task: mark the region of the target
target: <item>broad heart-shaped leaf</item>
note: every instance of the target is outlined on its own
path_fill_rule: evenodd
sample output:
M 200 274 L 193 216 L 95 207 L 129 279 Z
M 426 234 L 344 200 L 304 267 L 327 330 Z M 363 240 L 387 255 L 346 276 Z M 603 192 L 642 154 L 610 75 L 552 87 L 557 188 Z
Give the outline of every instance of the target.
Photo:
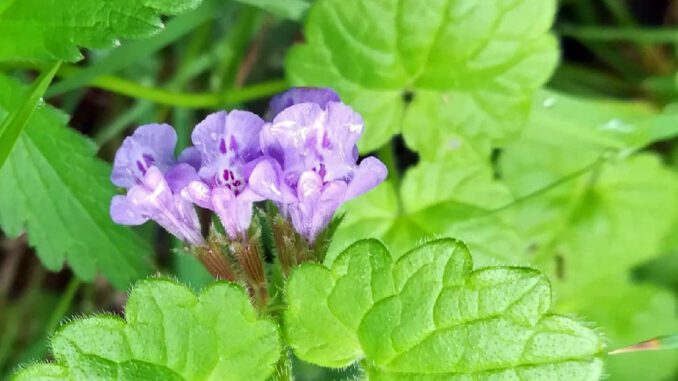
M 306 44 L 294 47 L 289 54 L 286 67 L 289 80 L 295 85 L 332 87 L 338 91 L 344 101 L 357 109 L 365 117 L 366 129 L 359 146 L 363 153 L 379 147 L 402 130 L 408 145 L 427 159 L 446 156 L 448 151 L 463 142 L 475 147 L 487 145 L 487 141 L 501 143 L 515 136 L 522 128 L 528 115 L 534 91 L 547 80 L 556 64 L 558 53 L 556 41 L 549 33 L 556 7 L 555 0 L 493 0 L 479 1 L 457 0 L 319 0 L 312 6 L 305 28 Z
M 280 356 L 281 350 L 278 328 L 274 322 L 258 318 L 244 290 L 239 286 L 224 282 L 215 283 L 196 295 L 186 287 L 166 279 L 156 278 L 139 282 L 132 291 L 127 302 L 125 319 L 108 315 L 100 315 L 74 321 L 61 327 L 50 341 L 56 363 L 35 365 L 19 372 L 14 376 L 13 381 L 49 380 L 53 379 L 74 381 L 105 380 L 154 380 L 181 381 L 219 380 L 248 381 L 265 380 L 273 373 L 274 365 Z
M 329 269 L 319 265 L 304 265 L 292 273 L 287 288 L 288 309 L 285 313 L 285 334 L 296 355 L 307 361 L 329 367 L 345 366 L 361 358 L 370 380 L 460 380 L 573 381 L 598 380 L 602 373 L 602 342 L 594 331 L 571 319 L 547 313 L 551 300 L 550 286 L 545 277 L 534 269 L 513 267 L 495 267 L 472 271 L 472 259 L 466 247 L 457 240 L 444 239 L 426 243 L 395 260 L 377 240 L 360 241 L 343 252 Z
M 147 243 L 131 230 L 113 223 L 108 212 L 108 207 L 115 190 L 109 179 L 111 168 L 106 162 L 93 158 L 97 148 L 87 139 L 66 127 L 67 116 L 48 106 L 41 106 L 34 113 L 13 148 L 7 160 L 0 170 L 0 226 L 8 236 L 17 236 L 27 230 L 30 244 L 36 247 L 38 256 L 49 270 L 59 270 L 66 260 L 78 276 L 86 280 L 92 280 L 98 269 L 119 288 L 125 289 L 133 281 L 146 275 L 150 268 L 147 258 L 151 251 Z M 0 121 L 6 118 L 9 110 L 15 109 L 27 87 L 0 74 Z
M 0 39 L 0 61 L 15 60 L 43 61 L 48 60 L 78 61 L 82 58 L 78 47 L 97 48 L 109 48 L 119 43 L 117 38 L 138 38 L 145 37 L 160 30 L 163 26 L 160 15 L 170 15 L 180 13 L 196 7 L 202 0 L 122 0 L 112 1 L 84 0 L 27 0 L 13 1 L 9 0 L 0 5 L 0 35 L 12 37 Z
M 525 248 L 540 268 L 550 274 L 559 299 L 556 308 L 559 312 L 577 313 L 591 320 L 605 332 L 614 346 L 620 346 L 678 330 L 675 298 L 665 291 L 638 284 L 627 283 L 633 267 L 660 255 L 665 235 L 674 233 L 674 222 L 678 216 L 678 176 L 650 153 L 627 154 L 650 142 L 671 135 L 676 123 L 670 114 L 657 114 L 637 104 L 578 100 L 555 95 L 543 100 L 545 107 L 537 107 L 529 124 L 520 139 L 507 146 L 500 159 L 501 173 L 512 192 L 518 197 L 531 193 L 576 170 L 585 167 L 608 151 L 618 153 L 595 170 L 515 207 L 514 223 L 525 240 Z M 664 381 L 678 366 L 674 352 L 666 356 L 641 355 L 642 361 L 627 355 L 628 360 L 614 358 L 608 370 L 612 381 L 641 379 L 645 381 Z
M 478 163 L 471 159 L 467 161 L 461 159 L 442 163 L 421 162 L 405 174 L 399 193 L 387 182 L 344 206 L 345 217 L 334 235 L 326 263 L 330 263 L 344 249 L 358 239 L 379 238 L 391 249 L 407 250 L 416 246 L 424 240 L 442 236 L 454 236 L 464 241 L 473 252 L 478 265 L 507 264 L 527 264 L 527 257 L 521 256 L 522 242 L 514 227 L 509 224 L 508 214 L 496 215 L 487 214 L 489 210 L 506 205 L 513 200 L 509 191 L 501 184 L 494 180 L 492 172 L 488 165 Z

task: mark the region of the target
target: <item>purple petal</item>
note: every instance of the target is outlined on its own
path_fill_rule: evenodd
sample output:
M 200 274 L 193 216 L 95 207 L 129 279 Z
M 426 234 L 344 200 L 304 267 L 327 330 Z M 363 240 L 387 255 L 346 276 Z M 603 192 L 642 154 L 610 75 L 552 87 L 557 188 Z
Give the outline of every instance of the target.
M 251 201 L 241 199 L 235 196 L 233 192 L 225 188 L 219 188 L 213 189 L 212 196 L 212 202 L 215 212 L 219 216 L 224 228 L 231 239 L 236 239 L 249 228 L 251 222 L 253 205 Z
M 128 191 L 128 199 L 133 203 L 137 205 L 151 206 L 154 208 L 164 208 L 173 203 L 173 198 L 174 196 L 162 172 L 156 167 L 150 167 L 143 180 L 143 186 L 136 186 Z
M 286 203 L 290 202 L 296 198 L 292 191 L 282 179 L 282 171 L 278 163 L 274 160 L 260 160 L 250 174 L 248 180 L 249 188 L 260 196 L 273 201 L 281 203 Z
M 198 177 L 195 168 L 190 165 L 185 163 L 181 163 L 174 166 L 167 171 L 164 176 L 173 194 L 179 194 L 183 188 L 184 188 L 192 181 L 198 180 Z
M 340 102 L 340 98 L 332 89 L 326 88 L 298 87 L 277 95 L 272 98 L 269 106 L 269 110 L 267 114 L 267 120 L 271 120 L 276 115 L 285 109 L 293 105 L 301 103 L 316 103 L 323 109 L 328 102 Z
M 264 127 L 261 138 L 262 150 L 266 155 L 281 156 L 282 151 L 282 160 L 281 164 L 287 172 L 301 173 L 313 166 L 309 161 L 314 161 L 318 157 L 317 146 L 318 136 L 322 137 L 325 120 L 325 113 L 317 104 L 303 103 L 289 107 L 276 116 L 273 122 Z
M 202 155 L 202 163 L 210 162 L 219 155 L 219 141 L 223 138 L 227 113 L 224 111 L 214 113 L 210 114 L 199 123 L 192 132 L 191 139 L 195 147 Z
M 148 218 L 143 215 L 138 209 L 137 207 L 128 201 L 126 196 L 117 195 L 112 198 L 110 208 L 110 216 L 115 223 L 123 225 L 140 225 L 148 221 Z
M 243 202 L 250 202 L 252 203 L 266 200 L 266 198 L 260 195 L 252 190 L 248 187 L 247 187 L 237 196 L 240 201 Z
M 387 175 L 387 168 L 381 161 L 374 157 L 366 157 L 355 170 L 353 177 L 348 186 L 346 193 L 345 200 L 349 200 L 358 196 L 372 189 L 384 181 Z
M 313 242 L 319 233 L 328 225 L 336 211 L 341 205 L 345 197 L 347 186 L 345 182 L 341 181 L 336 181 L 325 185 L 318 203 L 315 209 L 312 217 L 309 240 Z
M 235 110 L 230 113 L 219 112 L 208 115 L 204 120 L 197 125 L 192 134 L 192 142 L 202 155 L 202 164 L 210 163 L 222 156 L 228 157 L 231 161 L 246 162 L 254 159 L 261 154 L 259 143 L 259 134 L 264 122 L 259 116 L 250 112 Z
M 347 178 L 354 168 L 356 164 L 356 144 L 362 133 L 363 127 L 363 122 L 361 117 L 349 107 L 343 104 L 332 102 L 327 105 L 327 113 L 326 124 L 324 133 L 322 143 L 318 145 L 321 155 L 324 159 L 325 171 L 324 181 L 330 181 L 343 179 Z
M 166 180 L 158 168 L 151 166 L 146 175 L 142 185 L 134 186 L 128 191 L 127 200 L 138 213 L 155 221 L 169 232 L 184 241 L 194 245 L 200 245 L 205 242 L 201 234 L 200 224 L 195 210 L 191 204 L 178 195 L 173 194 Z
M 235 150 L 238 154 L 238 156 L 242 162 L 247 162 L 255 159 L 261 155 L 261 150 L 259 144 L 259 138 L 260 132 L 265 123 L 258 115 L 247 111 L 234 110 L 229 113 L 226 122 L 226 132 L 229 138 L 225 142 L 229 151 Z
M 312 171 L 307 171 L 301 175 L 298 182 L 297 195 L 298 202 L 291 205 L 289 209 L 290 217 L 295 228 L 300 234 L 312 242 L 314 240 L 319 228 L 317 220 L 314 216 L 321 206 L 320 201 L 323 189 L 322 180 L 319 175 Z
M 263 154 L 274 159 L 279 163 L 284 164 L 284 151 L 281 145 L 277 139 L 274 135 L 271 130 L 271 123 L 266 123 L 260 133 L 260 146 Z
M 111 179 L 114 184 L 128 189 L 142 182 L 143 178 L 150 167 L 154 166 L 165 172 L 173 163 L 173 153 L 177 138 L 174 129 L 166 124 L 150 124 L 138 127 L 132 136 L 126 138 L 115 156 Z
M 177 161 L 179 163 L 185 163 L 191 165 L 197 172 L 200 168 L 201 164 L 201 156 L 200 151 L 196 148 L 191 146 L 184 149 L 180 155 Z
M 208 185 L 201 181 L 191 181 L 182 191 L 182 196 L 202 208 L 213 210 L 212 200 L 212 193 L 211 189 Z
M 323 182 L 319 175 L 312 171 L 303 172 L 298 181 L 297 193 L 297 197 L 301 203 L 308 202 L 316 202 L 319 200 L 323 190 Z

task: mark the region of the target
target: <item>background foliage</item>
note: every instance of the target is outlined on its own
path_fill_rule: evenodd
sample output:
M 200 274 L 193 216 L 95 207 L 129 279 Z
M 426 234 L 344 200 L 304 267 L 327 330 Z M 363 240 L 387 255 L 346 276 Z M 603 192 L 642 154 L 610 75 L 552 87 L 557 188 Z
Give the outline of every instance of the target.
M 133 126 L 166 120 L 179 130 L 180 149 L 187 145 L 190 130 L 209 110 L 240 107 L 264 113 L 268 97 L 292 85 L 331 86 L 366 118 L 366 130 L 360 153 L 375 152 L 390 168 L 389 182 L 349 204 L 326 263 L 331 266 L 340 252 L 358 238 L 379 237 L 395 256 L 432 237 L 451 236 L 465 241 L 474 254 L 476 267 L 507 264 L 535 266 L 551 276 L 556 312 L 575 313 L 605 335 L 611 348 L 678 331 L 678 249 L 678 150 L 674 139 L 678 131 L 675 43 L 678 39 L 678 5 L 675 1 L 607 0 L 496 0 L 479 2 L 459 0 L 285 0 L 129 0 L 110 2 L 29 0 L 0 2 L 0 226 L 2 230 L 0 281 L 0 378 L 19 364 L 47 356 L 46 341 L 65 316 L 103 310 L 118 313 L 124 303 L 123 291 L 134 281 L 158 271 L 169 273 L 199 289 L 210 278 L 192 258 L 172 249 L 179 246 L 151 224 L 134 231 L 114 225 L 108 217 L 108 203 L 115 190 L 108 179 L 112 154 Z M 610 380 L 678 380 L 676 351 L 619 356 L 606 359 Z M 295 365 L 299 380 L 344 379 L 354 370 L 334 373 L 299 362 Z

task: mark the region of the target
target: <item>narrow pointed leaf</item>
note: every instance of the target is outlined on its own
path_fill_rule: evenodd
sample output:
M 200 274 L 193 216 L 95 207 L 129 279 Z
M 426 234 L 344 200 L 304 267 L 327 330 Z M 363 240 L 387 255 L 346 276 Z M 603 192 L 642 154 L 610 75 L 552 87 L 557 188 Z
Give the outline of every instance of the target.
M 1 169 L 18 138 L 36 109 L 40 106 L 40 102 L 42 102 L 42 97 L 62 63 L 58 62 L 43 72 L 34 82 L 32 86 L 28 89 L 25 97 L 19 106 L 12 112 L 10 116 L 6 117 L 0 126 L 0 167 Z

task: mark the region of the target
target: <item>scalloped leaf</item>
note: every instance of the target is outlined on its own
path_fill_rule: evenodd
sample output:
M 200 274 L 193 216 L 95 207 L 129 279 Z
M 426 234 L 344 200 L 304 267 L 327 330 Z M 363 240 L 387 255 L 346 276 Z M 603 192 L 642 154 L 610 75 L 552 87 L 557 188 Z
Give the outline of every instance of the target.
M 78 47 L 95 48 L 110 48 L 119 43 L 117 38 L 140 38 L 148 36 L 164 28 L 160 15 L 174 15 L 197 7 L 202 0 L 128 0 L 108 1 L 86 0 L 25 0 L 15 1 L 9 0 L 0 6 L 0 35 L 12 37 L 0 39 L 0 61 L 16 60 L 44 61 L 49 60 L 77 61 L 83 58 Z
M 550 286 L 545 277 L 533 269 L 513 267 L 495 267 L 472 271 L 472 259 L 466 247 L 457 240 L 444 239 L 430 242 L 411 251 L 394 261 L 384 246 L 376 240 L 360 241 L 343 252 L 329 269 L 319 265 L 304 265 L 291 274 L 287 289 L 288 308 L 284 316 L 286 338 L 297 356 L 306 361 L 329 367 L 342 367 L 360 359 L 371 381 L 388 380 L 452 380 L 593 381 L 601 378 L 603 344 L 595 332 L 572 319 L 547 313 L 551 300 Z
M 355 107 L 365 118 L 366 128 L 359 145 L 362 152 L 374 151 L 402 130 L 408 145 L 427 159 L 446 156 L 460 145 L 470 146 L 489 155 L 488 142 L 502 143 L 516 136 L 525 124 L 535 90 L 542 86 L 549 77 L 557 62 L 558 52 L 556 41 L 549 32 L 556 9 L 555 0 L 488 0 L 484 1 L 442 0 L 425 1 L 415 0 L 318 0 L 312 6 L 305 28 L 306 44 L 293 47 L 287 59 L 287 76 L 293 85 L 332 87 L 338 91 L 344 101 Z
M 266 380 L 272 373 L 281 353 L 278 328 L 274 322 L 258 318 L 244 290 L 239 286 L 224 282 L 215 283 L 196 296 L 191 290 L 168 279 L 157 278 L 139 282 L 129 296 L 124 320 L 116 316 L 99 315 L 71 322 L 61 327 L 50 341 L 55 360 L 54 364 L 36 364 L 20 371 L 12 377 L 14 381 L 38 380 L 63 380 L 82 381 L 98 379 L 191 381 L 204 380 L 226 380 L 241 381 Z

